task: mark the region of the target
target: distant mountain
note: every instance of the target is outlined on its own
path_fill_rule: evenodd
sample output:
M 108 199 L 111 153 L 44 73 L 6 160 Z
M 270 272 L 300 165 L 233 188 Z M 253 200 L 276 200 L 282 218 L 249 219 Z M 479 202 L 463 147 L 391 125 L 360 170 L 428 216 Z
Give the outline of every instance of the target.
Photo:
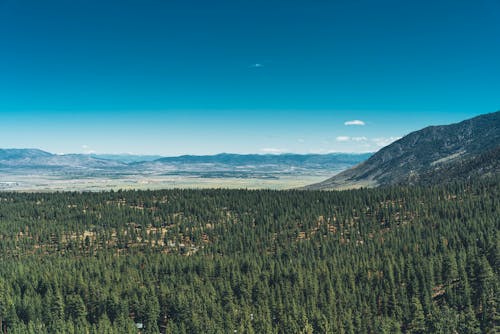
M 0 181 L 6 182 L 10 185 L 17 180 L 39 179 L 49 183 L 54 179 L 76 180 L 81 179 L 121 179 L 134 180 L 148 178 L 164 179 L 169 178 L 190 178 L 219 179 L 223 178 L 242 179 L 278 179 L 282 177 L 297 178 L 304 177 L 323 177 L 333 171 L 339 172 L 369 158 L 370 154 L 308 154 L 304 155 L 296 154 L 266 155 L 251 154 L 245 155 L 224 153 L 215 155 L 203 156 L 188 155 L 176 157 L 162 157 L 158 159 L 154 156 L 75 154 L 58 155 L 35 149 L 0 149 Z
M 309 166 L 314 166 L 324 168 L 328 166 L 335 166 L 336 168 L 344 166 L 351 166 L 365 160 L 371 156 L 371 153 L 357 154 L 336 153 L 326 154 L 240 154 L 220 153 L 222 154 L 201 156 L 193 155 L 187 155 L 175 157 L 169 157 L 161 158 L 152 162 L 153 164 L 176 165 L 182 164 L 189 165 L 213 165 L 239 167 L 274 166 L 304 167 Z
M 452 181 L 453 179 L 487 175 L 499 172 L 500 140 L 500 111 L 483 115 L 454 124 L 441 126 L 431 126 L 412 133 L 393 143 L 383 148 L 366 161 L 354 167 L 344 171 L 325 181 L 306 187 L 308 189 L 339 189 L 382 186 L 400 184 L 429 184 Z
M 329 171 L 342 171 L 367 159 L 372 154 L 308 154 L 304 155 L 298 154 L 281 154 L 277 155 L 269 154 L 235 154 L 223 153 L 221 154 L 205 156 L 187 155 L 176 157 L 168 157 L 148 162 L 141 162 L 130 164 L 130 167 L 159 173 L 180 173 L 207 178 L 231 177 L 242 178 L 276 178 L 282 176 L 289 175 L 322 174 Z
M 45 158 L 53 156 L 53 154 L 37 149 L 0 149 L 0 161 L 18 161 L 34 159 L 41 158 Z
M 120 161 L 118 162 L 129 163 L 138 162 L 153 161 L 162 158 L 162 156 L 158 155 L 147 155 L 125 154 L 90 154 L 90 156 L 95 158 L 109 160 Z
M 37 149 L 0 149 L 0 168 L 23 169 L 29 168 L 33 169 L 62 168 L 91 169 L 113 168 L 124 165 L 123 163 L 116 161 L 108 160 L 81 154 L 70 154 L 60 155 L 54 154 Z

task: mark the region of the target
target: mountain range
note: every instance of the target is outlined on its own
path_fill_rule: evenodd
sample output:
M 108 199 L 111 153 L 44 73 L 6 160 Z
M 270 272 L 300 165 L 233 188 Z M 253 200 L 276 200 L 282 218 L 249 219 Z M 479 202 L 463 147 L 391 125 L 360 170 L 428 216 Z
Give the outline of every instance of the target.
M 0 149 L 0 168 L 12 168 L 33 169 L 56 168 L 98 170 L 104 170 L 110 168 L 117 168 L 137 170 L 186 170 L 212 171 L 221 170 L 259 170 L 263 169 L 281 171 L 286 170 L 290 171 L 304 169 L 344 169 L 368 158 L 371 153 L 359 154 L 338 153 L 324 154 L 281 154 L 277 155 L 269 154 L 235 154 L 223 153 L 215 155 L 187 155 L 171 157 L 129 155 L 64 154 L 54 154 L 38 149 Z
M 201 186 L 208 187 L 272 187 L 287 188 L 319 181 L 334 173 L 342 171 L 367 159 L 371 154 L 346 154 L 342 153 L 324 154 L 294 154 L 268 155 L 249 154 L 245 155 L 224 153 L 206 156 L 187 155 L 174 157 L 145 156 L 125 154 L 104 155 L 88 154 L 54 154 L 37 149 L 0 149 L 0 189 L 5 190 L 100 190 L 124 187 L 128 188 L 153 186 L 158 188 L 165 187 Z
M 115 167 L 124 165 L 124 163 L 116 160 L 106 159 L 84 154 L 70 154 L 60 155 L 51 153 L 37 149 L 0 149 L 0 168 L 18 168 L 27 169 L 58 168 L 94 169 Z
M 23 182 L 30 185 L 25 187 L 21 185 L 17 189 L 37 189 L 38 184 L 46 185 L 58 180 L 120 179 L 130 183 L 142 179 L 161 179 L 163 183 L 165 178 L 212 179 L 216 187 L 221 179 L 275 180 L 287 178 L 287 182 L 300 180 L 304 186 L 308 177 L 313 177 L 309 182 L 316 182 L 333 174 L 329 179 L 301 188 L 305 189 L 336 190 L 355 188 L 400 185 L 434 184 L 475 177 L 482 177 L 500 172 L 500 111 L 482 115 L 451 125 L 430 126 L 411 133 L 375 153 L 357 154 L 336 153 L 328 154 L 278 154 L 233 154 L 225 153 L 204 156 L 188 155 L 173 157 L 110 154 L 106 155 L 90 154 L 54 154 L 38 149 L 0 149 L 0 189 L 10 189 L 13 184 L 17 186 Z M 36 185 L 32 188 L 30 179 L 36 180 Z
M 500 172 L 500 111 L 496 112 L 482 115 L 452 125 L 430 126 L 418 131 L 412 132 L 399 140 L 383 148 L 365 161 L 322 182 L 305 187 L 307 189 L 319 189 L 323 190 L 386 186 L 402 184 L 407 185 L 440 183 L 477 176 L 486 176 Z

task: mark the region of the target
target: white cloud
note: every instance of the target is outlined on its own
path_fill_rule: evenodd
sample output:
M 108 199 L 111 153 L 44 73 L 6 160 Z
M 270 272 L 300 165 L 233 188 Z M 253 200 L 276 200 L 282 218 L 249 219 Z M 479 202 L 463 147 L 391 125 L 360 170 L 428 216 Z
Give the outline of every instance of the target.
M 353 137 L 345 136 L 339 136 L 335 139 L 339 142 L 346 142 L 350 141 L 359 142 L 363 142 L 368 141 L 368 138 L 364 136 Z
M 388 145 L 395 141 L 399 140 L 402 137 L 380 137 L 378 138 L 373 138 L 371 141 L 376 144 L 375 145 L 379 147 L 383 147 Z
M 337 136 L 336 139 L 336 141 L 341 142 L 346 142 L 351 140 L 351 137 L 347 136 Z
M 254 68 L 259 68 L 263 67 L 263 64 L 259 63 L 254 63 L 256 64 L 253 64 L 249 67 Z
M 364 136 L 353 137 L 347 136 L 338 136 L 335 141 L 339 142 L 344 143 L 348 145 L 356 145 L 352 147 L 363 148 L 364 151 L 368 150 L 369 151 L 375 151 L 394 142 L 402 137 L 386 137 L 368 138 Z
M 362 136 L 360 137 L 351 137 L 351 139 L 352 141 L 361 142 L 369 140 L 366 138 L 368 137 Z
M 359 126 L 364 126 L 365 124 L 365 122 L 361 120 L 352 120 L 344 122 L 344 125 L 349 126 L 354 126 L 352 125 Z
M 307 152 L 310 154 L 321 154 L 330 153 L 330 150 L 324 149 L 325 148 L 320 148 L 318 149 L 311 149 Z
M 285 153 L 286 151 L 285 149 L 275 148 L 261 148 L 260 151 L 267 154 L 278 154 Z

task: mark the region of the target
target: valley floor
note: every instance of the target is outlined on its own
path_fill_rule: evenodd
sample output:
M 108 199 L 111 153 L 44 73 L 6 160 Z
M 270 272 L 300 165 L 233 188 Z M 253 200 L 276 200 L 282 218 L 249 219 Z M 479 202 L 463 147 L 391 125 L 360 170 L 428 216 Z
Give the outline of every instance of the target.
M 245 189 L 273 189 L 280 190 L 297 188 L 322 181 L 331 176 L 332 173 L 325 174 L 303 175 L 289 175 L 257 178 L 255 177 L 233 178 L 229 177 L 212 177 L 208 178 L 192 176 L 173 175 L 167 176 L 129 176 L 108 178 L 106 177 L 66 178 L 52 177 L 48 175 L 4 175 L 0 174 L 0 191 L 32 191 L 41 192 L 46 191 L 50 192 L 55 191 L 96 191 L 126 189 L 162 189 L 185 188 L 197 189 L 210 188 Z

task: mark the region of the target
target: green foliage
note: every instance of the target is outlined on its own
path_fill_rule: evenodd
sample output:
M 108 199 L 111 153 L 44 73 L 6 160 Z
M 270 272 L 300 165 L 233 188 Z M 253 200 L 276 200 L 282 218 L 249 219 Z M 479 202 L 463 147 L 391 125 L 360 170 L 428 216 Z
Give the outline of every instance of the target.
M 499 331 L 499 253 L 500 181 L 498 177 L 429 187 L 405 187 L 337 192 L 217 190 L 126 191 L 93 193 L 0 193 L 0 333 L 136 333 L 142 325 L 141 333 L 391 333 L 495 333 Z

